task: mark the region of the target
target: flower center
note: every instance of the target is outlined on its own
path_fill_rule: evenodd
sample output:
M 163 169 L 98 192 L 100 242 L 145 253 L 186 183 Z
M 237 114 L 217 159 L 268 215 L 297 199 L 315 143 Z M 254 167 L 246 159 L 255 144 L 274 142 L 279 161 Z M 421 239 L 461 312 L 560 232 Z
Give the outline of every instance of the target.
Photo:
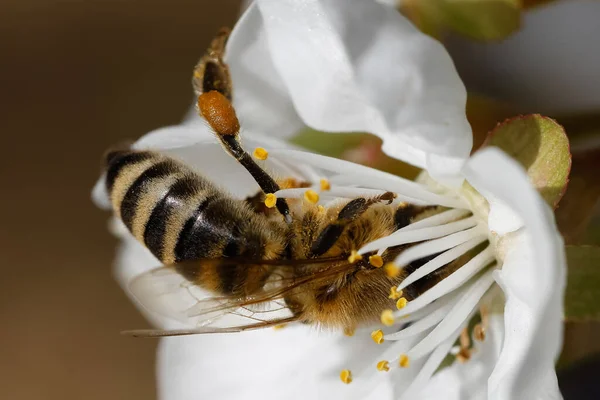
M 394 275 L 413 262 L 424 259 L 429 260 L 408 274 L 399 286 L 390 288 L 390 298 L 396 301 L 396 310 L 386 309 L 381 316 L 382 329 L 376 329 L 371 334 L 371 341 L 379 344 L 388 341 L 393 342 L 363 375 L 376 371 L 387 371 L 393 368 L 417 371 L 413 382 L 426 382 L 448 354 L 453 354 L 457 360 L 465 362 L 472 357 L 474 341 L 485 339 L 487 316 L 485 295 L 494 283 L 493 271 L 497 261 L 498 236 L 488 230 L 487 221 L 489 207 L 486 200 L 467 183 L 459 190 L 444 187 L 426 177 L 416 182 L 346 161 L 293 150 L 270 151 L 269 161 L 274 159 L 299 174 L 297 178 L 311 183 L 309 187 L 284 189 L 273 194 L 279 198 L 303 198 L 308 201 L 325 203 L 336 200 L 379 196 L 387 192 L 396 193 L 395 203 L 404 202 L 420 206 L 429 206 L 437 212 L 412 222 L 389 235 L 366 244 L 350 255 L 350 263 L 366 255 L 377 268 L 382 266 L 388 274 Z M 417 297 L 409 301 L 402 294 L 402 290 L 420 280 L 438 273 L 450 265 L 454 266 L 440 275 L 446 276 Z M 384 267 L 383 261 L 387 248 L 409 245 Z M 481 319 L 474 327 L 468 325 L 475 317 Z M 342 380 L 349 384 L 348 375 L 343 375 Z

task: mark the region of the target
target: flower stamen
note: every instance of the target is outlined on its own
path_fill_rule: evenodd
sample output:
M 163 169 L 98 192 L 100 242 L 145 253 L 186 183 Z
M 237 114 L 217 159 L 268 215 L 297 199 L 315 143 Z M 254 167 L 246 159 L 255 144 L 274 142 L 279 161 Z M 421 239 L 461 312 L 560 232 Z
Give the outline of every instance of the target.
M 369 263 L 373 266 L 377 268 L 379 268 L 383 266 L 383 258 L 379 255 L 372 255 L 370 256 L 369 257 Z
M 348 257 L 348 261 L 353 264 L 354 263 L 360 260 L 362 260 L 362 255 L 358 254 L 359 253 L 355 250 L 352 250 L 350 256 Z
M 372 332 L 371 333 L 371 337 L 376 344 L 382 344 L 384 341 L 384 334 L 382 330 L 380 329 L 379 329 Z
M 310 203 L 315 204 L 319 201 L 319 197 L 318 193 L 311 189 L 308 190 L 304 192 L 304 199 Z
M 391 299 L 396 300 L 402 297 L 403 292 L 402 290 L 398 291 L 396 286 L 392 286 L 390 289 L 390 294 L 388 297 Z
M 399 363 L 398 363 L 401 368 L 408 368 L 410 365 L 410 361 L 409 357 L 405 354 L 401 354 L 399 359 Z
M 401 297 L 397 300 L 396 305 L 397 309 L 400 310 L 404 308 L 407 304 L 408 301 L 407 300 L 405 297 Z
M 264 203 L 266 207 L 271 208 L 275 207 L 277 199 L 277 197 L 275 194 L 271 193 L 267 194 L 266 194 L 265 198 Z
M 400 272 L 400 268 L 399 268 L 394 264 L 395 263 L 389 262 L 385 264 L 384 269 L 386 273 L 387 277 L 394 278 L 398 276 Z
M 352 374 L 350 370 L 346 369 L 345 369 L 340 372 L 340 379 L 346 384 L 348 384 L 352 382 Z
M 383 371 L 387 372 L 390 370 L 389 363 L 388 361 L 384 360 L 380 361 L 379 361 L 376 366 L 378 371 Z
M 464 363 L 470 360 L 472 352 L 471 347 L 471 342 L 468 329 L 465 327 L 460 334 L 460 349 L 456 356 L 457 362 Z
M 256 147 L 253 153 L 253 155 L 254 157 L 259 160 L 266 160 L 268 157 L 268 151 L 265 149 L 261 147 Z
M 473 329 L 473 338 L 479 342 L 483 342 L 485 339 L 485 329 L 481 323 L 478 324 L 477 323 Z
M 391 326 L 393 325 L 395 320 L 394 318 L 393 311 L 390 309 L 385 309 L 381 314 L 381 323 L 387 326 Z

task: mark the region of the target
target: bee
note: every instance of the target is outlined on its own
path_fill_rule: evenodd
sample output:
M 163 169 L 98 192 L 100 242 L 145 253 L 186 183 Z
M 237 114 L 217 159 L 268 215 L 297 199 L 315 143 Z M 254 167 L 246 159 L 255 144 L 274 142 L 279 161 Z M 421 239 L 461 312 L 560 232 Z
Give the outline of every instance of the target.
M 257 164 L 240 143 L 240 125 L 231 101 L 231 83 L 222 56 L 226 38 L 221 32 L 195 70 L 194 81 L 198 96 L 198 112 L 208 123 L 225 150 L 249 172 L 261 189 L 257 195 L 242 199 L 235 198 L 211 182 L 209 175 L 201 175 L 180 161 L 157 152 L 127 149 L 108 152 L 106 159 L 106 184 L 115 216 L 122 221 L 136 239 L 152 252 L 163 266 L 134 278 L 130 285 L 131 290 L 144 306 L 161 314 L 193 324 L 194 328 L 171 331 L 151 330 L 135 332 L 143 336 L 163 336 L 218 332 L 235 332 L 297 322 L 336 329 L 352 330 L 361 325 L 377 321 L 384 310 L 392 308 L 396 300 L 389 290 L 399 285 L 405 276 L 432 258 L 418 260 L 405 267 L 400 275 L 381 267 L 411 245 L 394 246 L 379 255 L 374 253 L 358 256 L 355 250 L 370 242 L 388 235 L 424 217 L 440 211 L 436 207 L 394 203 L 395 193 L 388 192 L 372 197 L 361 197 L 324 207 L 305 201 L 295 201 L 278 198 L 266 207 L 255 207 L 258 198 L 263 205 L 268 197 L 279 190 L 282 184 Z M 407 287 L 403 296 L 410 301 L 442 278 L 433 273 Z M 244 315 L 248 322 L 226 327 L 212 327 L 212 323 L 228 313 Z M 275 304 L 281 313 L 269 315 L 266 304 Z M 213 296 L 204 299 L 195 295 L 198 290 L 209 291 Z M 301 187 L 306 184 L 288 179 L 286 185 Z

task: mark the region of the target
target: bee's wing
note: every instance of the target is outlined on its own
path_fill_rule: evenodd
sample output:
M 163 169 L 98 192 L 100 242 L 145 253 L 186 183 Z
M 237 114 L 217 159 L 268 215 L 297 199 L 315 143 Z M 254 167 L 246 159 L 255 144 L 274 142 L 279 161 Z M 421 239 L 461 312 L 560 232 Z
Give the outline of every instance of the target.
M 194 269 L 202 268 L 203 262 L 216 262 L 212 259 L 197 260 L 160 267 L 137 276 L 129 284 L 129 290 L 144 308 L 163 316 L 197 328 L 186 330 L 172 331 L 173 335 L 224 332 L 236 332 L 267 327 L 289 322 L 295 319 L 282 300 L 283 296 L 292 289 L 301 289 L 306 283 L 327 279 L 352 265 L 344 262 L 341 258 L 322 258 L 311 260 L 253 260 L 249 259 L 235 260 L 229 259 L 221 268 L 235 267 L 235 265 L 244 264 L 249 268 L 262 265 L 274 265 L 279 269 L 294 268 L 300 265 L 338 263 L 335 267 L 322 269 L 318 272 L 294 278 L 277 278 L 260 291 L 249 296 L 214 296 L 200 286 L 187 280 L 181 272 L 186 270 L 185 275 L 193 275 Z M 210 326 L 227 314 L 233 314 L 239 317 L 233 325 L 218 328 Z M 130 331 L 137 336 L 166 336 L 168 331 Z M 248 322 L 239 325 L 239 320 Z

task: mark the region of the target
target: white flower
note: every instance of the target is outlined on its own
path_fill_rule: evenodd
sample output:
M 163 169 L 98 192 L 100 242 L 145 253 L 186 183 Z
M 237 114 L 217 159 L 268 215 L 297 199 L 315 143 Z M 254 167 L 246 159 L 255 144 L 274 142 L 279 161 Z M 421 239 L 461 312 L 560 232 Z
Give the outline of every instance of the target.
M 379 346 L 371 341 L 369 326 L 349 338 L 337 332 L 321 333 L 305 326 L 292 326 L 277 332 L 270 329 L 239 334 L 164 339 L 160 346 L 158 364 L 159 393 L 162 399 L 234 398 L 279 399 L 284 398 L 323 399 L 353 398 L 536 399 L 560 398 L 553 365 L 562 341 L 562 304 L 565 282 L 563 245 L 551 212 L 519 166 L 497 149 L 485 149 L 470 158 L 471 134 L 464 112 L 466 92 L 447 54 L 439 44 L 419 33 L 413 26 L 391 8 L 374 2 L 355 0 L 258 0 L 245 12 L 228 42 L 227 57 L 234 83 L 234 102 L 242 124 L 245 147 L 263 146 L 271 152 L 266 167 L 300 176 L 318 186 L 319 178 L 327 177 L 333 187 L 320 195 L 325 200 L 394 191 L 403 202 L 442 205 L 451 209 L 362 247 L 358 252 L 383 251 L 391 245 L 420 242 L 399 255 L 395 262 L 398 267 L 427 256 L 434 257 L 405 280 L 400 289 L 478 246 L 490 242 L 470 261 L 395 313 L 396 326 Z M 305 125 L 331 132 L 368 131 L 382 137 L 386 154 L 424 168 L 427 172 L 418 183 L 351 163 L 295 150 L 276 139 L 288 137 Z M 160 129 L 139 140 L 134 147 L 159 149 L 174 154 L 241 197 L 257 190 L 249 175 L 224 153 L 197 116 L 179 126 Z M 119 230 L 124 242 L 117 263 L 117 276 L 122 283 L 159 263 L 127 233 Z M 473 315 L 483 317 L 475 335 L 485 339 L 467 347 L 464 332 Z M 449 353 L 468 360 L 435 372 Z M 339 371 L 351 368 L 355 380 L 348 386 L 339 381 Z M 281 197 L 300 197 L 305 189 L 289 189 L 276 193 Z M 390 372 L 378 372 L 375 366 L 379 360 L 390 360 Z M 107 203 L 101 185 L 96 186 L 95 197 L 100 204 Z M 460 335 L 464 346 L 453 348 Z M 465 178 L 478 192 L 462 184 Z M 397 366 L 402 354 L 404 363 L 405 369 Z

